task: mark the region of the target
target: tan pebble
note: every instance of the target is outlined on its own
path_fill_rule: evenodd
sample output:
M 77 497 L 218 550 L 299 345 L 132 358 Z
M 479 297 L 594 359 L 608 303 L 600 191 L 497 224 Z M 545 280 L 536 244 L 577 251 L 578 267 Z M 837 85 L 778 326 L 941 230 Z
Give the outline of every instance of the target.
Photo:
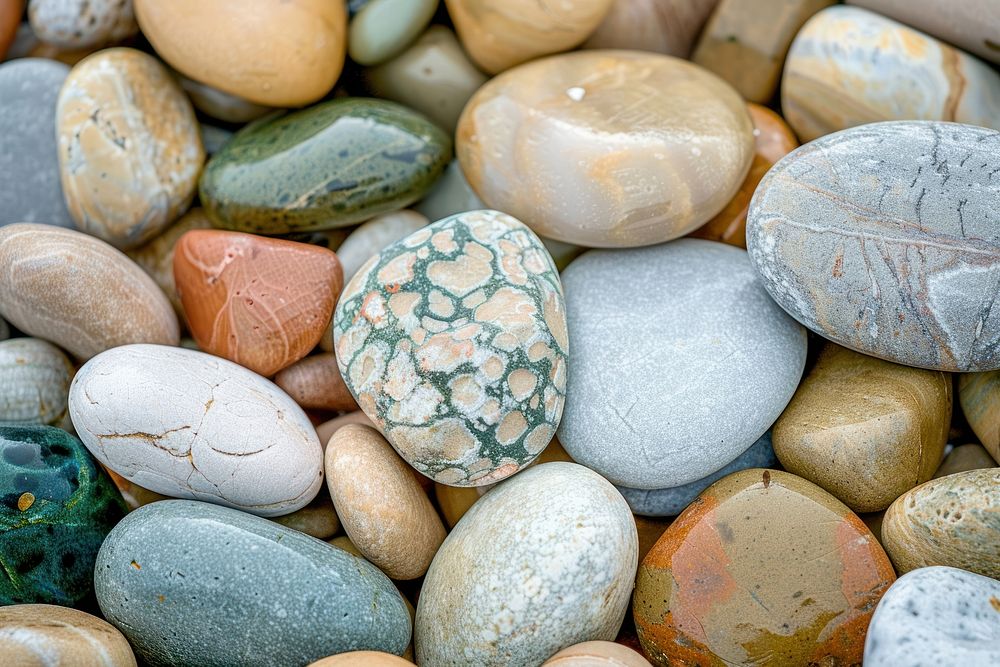
M 934 479 L 961 472 L 980 469 L 997 467 L 997 463 L 985 448 L 978 444 L 964 444 L 956 447 L 947 455 L 934 475 Z
M 0 423 L 11 422 L 45 424 L 57 424 L 65 417 L 70 383 L 74 373 L 73 365 L 63 352 L 47 341 L 34 338 L 17 338 L 0 342 Z
M 404 667 L 412 665 L 413 663 L 400 657 L 387 653 L 372 651 L 354 651 L 328 657 L 312 663 L 307 667 Z
M 318 539 L 331 539 L 340 529 L 340 522 L 332 502 L 328 494 L 321 492 L 310 504 L 290 514 L 273 518 L 274 522 L 307 534 Z
M 342 427 L 348 424 L 361 424 L 377 429 L 377 426 L 360 410 L 359 410 L 342 415 L 322 423 L 316 427 L 317 433 L 320 440 L 321 444 L 325 449 L 332 435 Z
M 602 22 L 584 44 L 582 48 L 603 49 L 625 49 L 654 52 L 684 58 L 689 57 L 694 41 L 719 0 L 616 0 Z
M 649 667 L 650 663 L 637 652 L 625 646 L 610 641 L 590 641 L 573 645 L 560 651 L 545 662 L 542 667 Z
M 980 373 L 968 373 L 960 375 L 958 384 L 959 400 L 962 410 L 970 426 L 982 445 L 996 461 L 1000 463 L 1000 370 Z
M 449 528 L 453 528 L 464 515 L 485 492 L 493 486 L 469 487 L 458 487 L 450 486 L 435 482 L 435 495 L 442 514 Z
M 72 608 L 43 604 L 21 604 L 0 607 L 0 662 L 7 667 L 41 667 L 51 665 L 62 667 L 136 667 L 136 659 L 125 637 L 111 624 L 93 615 Z
M 278 372 L 275 377 L 274 382 L 287 393 L 303 408 L 342 411 L 350 411 L 357 410 L 357 404 L 343 380 L 338 367 L 335 353 L 329 352 L 307 357 Z
M 340 536 L 327 541 L 331 545 L 341 549 L 358 557 L 364 558 L 364 554 L 355 546 L 348 536 Z

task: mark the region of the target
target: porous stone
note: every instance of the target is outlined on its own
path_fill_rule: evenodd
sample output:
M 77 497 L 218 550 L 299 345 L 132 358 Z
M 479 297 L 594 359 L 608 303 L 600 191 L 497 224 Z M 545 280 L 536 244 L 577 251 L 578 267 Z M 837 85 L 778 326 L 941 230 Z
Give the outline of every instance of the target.
M 1000 462 L 1000 371 L 979 373 L 970 373 L 959 376 L 958 388 L 960 405 L 969 424 L 976 436 L 995 461 Z
M 62 351 L 50 343 L 37 338 L 17 338 L 0 342 L 0 423 L 20 423 L 59 424 L 66 416 L 69 387 L 74 371 L 73 365 Z
M 31 667 L 56 664 L 61 667 L 136 667 L 135 657 L 125 637 L 112 625 L 97 617 L 79 610 L 49 604 L 25 604 L 0 607 L 0 655 L 8 667 Z
M 369 66 L 380 64 L 396 56 L 408 46 L 423 32 L 434 15 L 438 5 L 438 0 L 371 0 L 349 21 L 348 52 L 352 60 L 359 64 Z
M 274 382 L 303 408 L 350 412 L 358 409 L 357 403 L 341 376 L 335 353 L 321 353 L 303 358 L 280 371 L 275 375 Z
M 985 448 L 978 444 L 963 444 L 955 447 L 945 458 L 935 473 L 933 478 L 935 479 L 960 472 L 997 467 L 997 463 Z
M 655 52 L 687 59 L 698 36 L 719 0 L 614 0 L 605 18 L 582 46 L 588 49 L 624 49 Z
M 571 646 L 560 651 L 543 663 L 542 667 L 649 667 L 649 663 L 637 652 L 623 645 L 608 641 L 589 641 Z
M 119 41 L 138 32 L 131 0 L 30 0 L 28 10 L 28 20 L 35 35 L 44 42 L 68 49 L 77 49 L 102 46 L 108 43 Z

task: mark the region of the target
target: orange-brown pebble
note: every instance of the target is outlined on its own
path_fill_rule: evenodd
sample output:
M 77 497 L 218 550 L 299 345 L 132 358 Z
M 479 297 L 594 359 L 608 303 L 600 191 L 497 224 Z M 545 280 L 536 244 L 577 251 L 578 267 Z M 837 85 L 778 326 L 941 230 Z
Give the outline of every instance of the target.
M 348 536 L 339 536 L 327 541 L 331 545 L 364 559 L 364 555 L 350 539 Z
M 342 411 L 353 411 L 358 409 L 357 403 L 342 379 L 334 353 L 321 353 L 301 359 L 276 374 L 274 382 L 287 393 L 303 408 Z
M 547 660 L 542 667 L 649 667 L 649 662 L 642 657 L 639 653 L 625 646 L 613 642 L 603 641 L 588 641 L 565 648 Z
M 0 3 L 0 61 L 2 61 L 17 32 L 24 9 L 24 0 L 2 0 Z
M 387 653 L 372 651 L 354 651 L 328 657 L 312 663 L 307 667 L 405 667 L 413 665 L 413 663 L 400 657 Z

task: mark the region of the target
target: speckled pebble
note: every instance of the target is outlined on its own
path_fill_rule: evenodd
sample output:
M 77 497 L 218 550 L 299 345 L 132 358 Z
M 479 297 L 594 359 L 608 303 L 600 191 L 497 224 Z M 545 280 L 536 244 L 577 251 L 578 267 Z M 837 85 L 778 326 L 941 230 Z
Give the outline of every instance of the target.
M 63 352 L 47 341 L 35 338 L 18 338 L 0 342 L 0 422 L 58 424 L 66 416 L 69 387 L 74 371 L 73 365 Z
M 29 0 L 28 19 L 34 33 L 43 41 L 63 48 L 72 49 L 101 46 L 107 43 L 121 40 L 138 32 L 131 0 Z

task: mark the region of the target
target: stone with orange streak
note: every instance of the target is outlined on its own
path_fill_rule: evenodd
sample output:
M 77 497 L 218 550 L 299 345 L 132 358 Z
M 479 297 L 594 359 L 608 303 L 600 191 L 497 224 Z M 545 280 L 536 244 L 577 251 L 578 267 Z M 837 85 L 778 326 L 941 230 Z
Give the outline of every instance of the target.
M 303 408 L 342 411 L 357 410 L 357 403 L 341 377 L 336 358 L 335 353 L 320 353 L 300 360 L 278 372 L 275 377 L 275 383 L 287 393 Z
M 896 578 L 890 561 L 866 525 L 843 504 L 813 484 L 791 474 L 775 470 L 753 469 L 735 473 L 711 485 L 666 531 L 640 565 L 632 609 L 645 655 L 655 664 L 712 665 L 853 665 L 861 663 L 865 632 L 877 602 Z
M 2 61 L 10 45 L 14 40 L 24 8 L 24 0 L 6 0 L 0 4 L 0 61 Z
M 334 252 L 311 245 L 235 232 L 212 230 L 193 230 L 184 234 L 177 242 L 174 255 L 174 272 L 176 284 L 192 334 L 201 349 L 236 362 L 264 376 L 269 376 L 299 360 L 315 347 L 328 324 L 343 283 L 341 267 Z

